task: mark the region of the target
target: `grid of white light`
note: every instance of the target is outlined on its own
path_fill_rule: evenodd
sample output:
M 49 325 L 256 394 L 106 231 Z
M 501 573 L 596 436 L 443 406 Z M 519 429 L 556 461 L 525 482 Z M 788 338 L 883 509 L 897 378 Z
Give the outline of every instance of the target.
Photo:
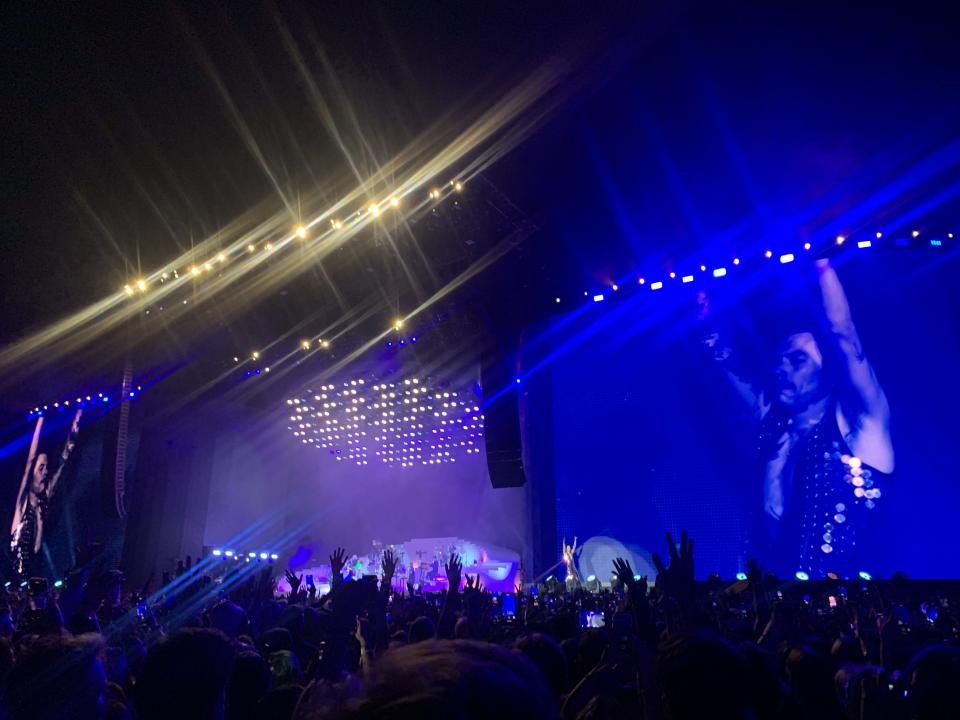
M 308 389 L 305 396 L 286 400 L 290 410 L 288 429 L 304 444 L 311 445 L 336 459 L 363 466 L 378 462 L 393 467 L 408 468 L 452 463 L 480 452 L 483 439 L 483 416 L 478 402 L 470 391 L 431 387 L 429 381 L 411 377 L 388 382 L 359 378 L 337 384 L 322 385 L 318 393 Z

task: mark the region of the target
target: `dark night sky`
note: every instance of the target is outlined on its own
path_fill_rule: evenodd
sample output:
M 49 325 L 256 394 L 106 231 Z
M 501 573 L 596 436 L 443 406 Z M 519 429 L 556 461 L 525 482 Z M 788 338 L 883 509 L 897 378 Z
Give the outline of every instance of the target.
M 861 201 L 934 150 L 957 138 L 958 27 L 946 10 L 920 4 L 806 4 L 774 10 L 768 3 L 618 4 L 569 5 L 522 3 L 358 3 L 292 4 L 128 4 L 108 9 L 84 4 L 8 3 L 3 10 L 0 253 L 6 299 L 2 337 L 9 338 L 113 292 L 135 272 L 155 268 L 249 208 L 267 199 L 270 212 L 282 206 L 205 66 L 214 68 L 284 194 L 292 199 L 344 171 L 344 161 L 316 120 L 283 42 L 280 27 L 290 32 L 322 88 L 329 89 L 334 75 L 349 98 L 380 163 L 477 87 L 503 87 L 548 55 L 586 46 L 585 64 L 604 50 L 618 50 L 618 61 L 594 68 L 594 83 L 576 94 L 544 130 L 489 173 L 543 227 L 540 240 L 576 268 L 572 278 L 550 279 L 559 286 L 602 282 L 649 262 L 661 263 L 718 242 L 717 236 L 794 234 Z M 827 210 L 803 212 L 831 191 L 834 195 Z M 325 69 L 316 48 L 323 48 L 330 65 Z M 903 210 L 896 192 L 888 205 Z

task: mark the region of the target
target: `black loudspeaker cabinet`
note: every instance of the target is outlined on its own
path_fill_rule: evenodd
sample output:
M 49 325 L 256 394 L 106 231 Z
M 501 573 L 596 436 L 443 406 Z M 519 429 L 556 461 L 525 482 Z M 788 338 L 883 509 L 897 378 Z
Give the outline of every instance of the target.
M 522 458 L 521 429 L 519 413 L 519 399 L 520 385 L 515 382 L 514 374 L 509 371 L 502 357 L 486 359 L 482 365 L 481 380 L 484 402 L 484 439 L 489 474 L 493 488 L 522 487 L 526 481 Z

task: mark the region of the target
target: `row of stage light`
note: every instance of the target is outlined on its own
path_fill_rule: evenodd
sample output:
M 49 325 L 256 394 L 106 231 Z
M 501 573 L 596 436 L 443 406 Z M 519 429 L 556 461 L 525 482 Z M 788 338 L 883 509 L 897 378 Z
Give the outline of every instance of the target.
M 679 278 L 682 284 L 693 283 L 697 277 L 697 271 L 680 274 L 675 271 L 671 271 L 664 276 L 651 281 L 649 275 L 641 274 L 636 276 L 636 285 L 648 287 L 652 291 L 662 290 L 671 282 Z M 751 258 L 747 255 L 733 255 L 726 264 L 710 267 L 702 262 L 698 268 L 700 276 L 707 273 L 714 278 L 723 278 L 743 265 L 744 261 Z M 892 241 L 892 247 L 899 248 L 921 247 L 926 248 L 944 248 L 944 239 L 936 237 L 920 241 L 920 231 L 915 230 L 910 233 L 910 238 L 900 237 Z M 800 249 L 779 254 L 770 249 L 765 249 L 761 255 L 762 261 L 769 261 L 777 258 L 780 264 L 789 264 L 795 261 L 801 253 Z M 607 300 L 608 292 L 620 292 L 625 281 L 611 283 L 606 290 L 599 292 L 584 291 L 582 295 L 597 303 Z M 873 237 L 857 239 L 855 243 L 858 250 L 864 250 L 877 247 L 881 244 L 884 234 L 878 230 Z M 853 244 L 855 240 L 845 235 L 837 235 L 833 241 L 821 249 L 834 251 L 838 248 Z M 809 241 L 802 244 L 802 253 L 809 253 L 814 247 Z M 562 296 L 554 296 L 554 303 L 558 305 L 563 303 Z M 946 235 L 946 240 L 953 240 L 955 234 L 949 231 Z
M 834 572 L 827 572 L 823 579 L 834 582 L 838 582 L 844 579 L 838 573 Z M 811 580 L 810 575 L 806 572 L 801 570 L 795 573 L 795 579 L 801 582 L 806 582 Z M 873 581 L 873 576 L 869 573 L 865 571 L 859 571 L 858 574 L 859 579 L 868 582 Z M 745 572 L 738 572 L 735 577 L 739 581 L 745 581 L 749 578 Z
M 115 398 L 121 401 L 125 399 L 136 399 L 143 387 L 139 385 L 128 390 L 125 397 L 122 388 L 101 391 L 91 395 L 80 395 L 73 400 L 67 399 L 37 406 L 27 414 L 31 416 L 41 416 L 50 411 L 62 411 L 71 409 L 95 407 L 102 404 L 107 405 Z
M 311 231 L 326 219 L 328 213 L 323 213 L 311 221 L 299 224 L 292 229 L 291 233 L 274 241 L 267 241 L 260 244 L 250 243 L 243 248 L 221 251 L 205 262 L 192 264 L 185 268 L 174 268 L 166 269 L 152 275 L 157 284 L 163 285 L 187 279 L 199 279 L 232 260 L 236 260 L 255 255 L 259 252 L 268 253 L 293 245 L 295 240 L 308 240 Z M 363 208 L 351 214 L 345 219 L 329 219 L 329 233 L 345 229 L 349 230 L 366 216 L 379 218 L 389 211 L 398 209 L 401 204 L 401 199 L 394 194 L 381 201 L 371 201 Z M 150 290 L 152 283 L 147 276 L 141 276 L 123 285 L 123 293 L 130 297 L 147 294 Z M 454 180 L 444 187 L 455 193 L 461 193 L 465 187 L 462 181 Z M 439 188 L 432 188 L 427 195 L 429 200 L 438 201 L 444 198 L 444 192 Z
M 228 560 L 249 562 L 254 561 L 266 561 L 271 562 L 279 559 L 279 554 L 272 552 L 259 551 L 251 552 L 238 552 L 231 549 L 215 549 L 211 552 L 214 557 L 221 558 Z

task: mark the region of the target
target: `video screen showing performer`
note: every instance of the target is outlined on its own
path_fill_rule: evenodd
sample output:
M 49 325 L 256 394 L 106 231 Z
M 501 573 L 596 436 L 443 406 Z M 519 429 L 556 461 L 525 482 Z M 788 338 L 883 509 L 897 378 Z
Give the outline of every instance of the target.
M 44 421 L 42 416 L 37 420 L 24 472 L 16 500 L 11 528 L 10 545 L 15 570 L 19 576 L 25 579 L 44 574 L 39 558 L 44 545 L 44 529 L 50 520 L 51 504 L 70 458 L 77 444 L 82 410 L 77 410 L 72 422 L 65 442 L 59 453 L 40 448 L 40 442 Z
M 762 528 L 755 528 L 754 552 L 778 566 L 803 571 L 820 578 L 828 571 L 850 574 L 863 564 L 855 552 L 858 533 L 862 535 L 881 496 L 885 477 L 894 471 L 895 462 L 890 430 L 890 410 L 887 398 L 859 338 L 841 282 L 828 259 L 815 263 L 821 305 L 810 327 L 794 329 L 781 339 L 771 379 L 763 383 L 746 376 L 736 351 L 721 331 L 710 328 L 711 302 L 705 291 L 698 294 L 699 319 L 707 330 L 702 340 L 714 360 L 721 365 L 759 423 L 756 447 L 762 482 Z
M 539 369 L 525 377 L 525 412 L 539 424 L 529 435 L 530 476 L 555 480 L 556 546 L 577 535 L 577 550 L 591 557 L 625 556 L 646 575 L 665 531 L 715 538 L 700 547 L 699 575 L 746 573 L 751 557 L 779 576 L 888 576 L 897 571 L 928 578 L 960 576 L 960 559 L 936 550 L 953 542 L 956 491 L 953 408 L 960 402 L 960 325 L 960 299 L 955 284 L 960 258 L 933 245 L 901 251 L 893 246 L 838 248 L 827 261 L 808 254 L 754 257 L 714 273 L 709 268 L 651 288 L 651 280 L 545 321 L 524 351 L 523 364 Z M 604 579 L 608 562 L 584 564 L 578 559 L 579 573 Z

